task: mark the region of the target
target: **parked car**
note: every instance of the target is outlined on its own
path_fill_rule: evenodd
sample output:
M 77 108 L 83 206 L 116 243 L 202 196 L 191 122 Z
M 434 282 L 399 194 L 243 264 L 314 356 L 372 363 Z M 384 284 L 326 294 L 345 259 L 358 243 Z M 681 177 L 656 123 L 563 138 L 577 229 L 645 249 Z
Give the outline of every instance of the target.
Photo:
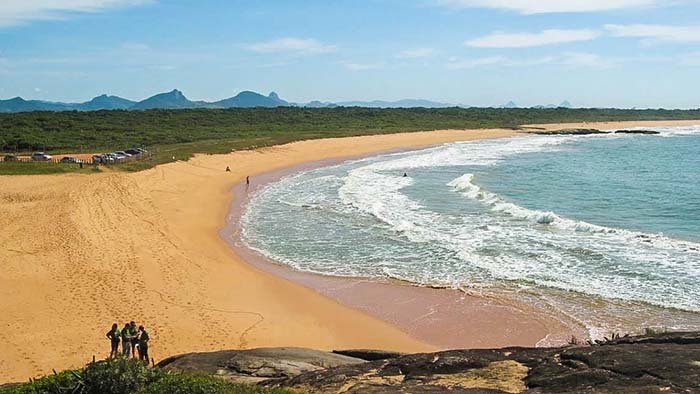
M 127 158 L 125 155 L 120 154 L 116 152 L 111 153 L 105 154 L 111 157 L 115 160 L 117 161 L 121 161 Z
M 106 153 L 101 156 L 103 156 L 103 160 L 107 163 L 113 163 L 117 161 L 118 160 L 117 155 L 116 155 L 112 153 Z
M 82 160 L 78 159 L 75 157 L 69 156 L 65 156 L 59 161 L 62 163 L 75 163 L 77 164 L 82 163 Z
M 3 160 L 6 162 L 12 162 L 19 161 L 18 157 L 14 155 L 8 154 L 9 155 L 5 155 Z
M 114 153 L 117 155 L 119 155 L 127 157 L 131 157 L 133 155 L 131 154 L 130 154 L 124 151 L 115 151 Z
M 110 164 L 114 163 L 115 159 L 107 154 L 101 154 L 97 155 L 93 155 L 92 159 L 93 163 Z
M 36 161 L 50 161 L 52 160 L 52 156 L 49 155 L 44 153 L 45 152 L 36 152 L 31 155 L 31 160 Z
M 141 155 L 143 152 L 140 150 L 136 148 L 132 148 L 124 151 L 124 152 L 133 156 L 136 155 Z

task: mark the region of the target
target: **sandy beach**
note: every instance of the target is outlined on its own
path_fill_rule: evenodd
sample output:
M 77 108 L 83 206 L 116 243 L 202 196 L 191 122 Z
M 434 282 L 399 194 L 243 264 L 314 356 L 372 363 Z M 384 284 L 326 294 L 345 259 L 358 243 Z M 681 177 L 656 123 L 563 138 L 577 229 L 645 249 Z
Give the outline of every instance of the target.
M 252 151 L 242 151 L 224 155 L 199 155 L 186 162 L 176 162 L 138 173 L 106 172 L 89 175 L 70 174 L 50 176 L 0 176 L 0 300 L 0 383 L 19 380 L 83 364 L 93 356 L 106 357 L 110 346 L 104 334 L 113 323 L 134 320 L 150 329 L 152 339 L 151 354 L 157 360 L 176 353 L 270 346 L 298 346 L 325 349 L 352 348 L 377 348 L 415 352 L 460 345 L 476 347 L 534 344 L 544 336 L 563 327 L 553 319 L 545 321 L 514 306 L 434 289 L 422 289 L 357 281 L 349 292 L 334 279 L 309 279 L 264 268 L 241 249 L 233 248 L 220 236 L 234 199 L 233 187 L 245 179 L 310 162 L 359 156 L 395 149 L 419 148 L 448 142 L 517 135 L 513 130 L 445 130 L 438 131 L 306 141 Z M 460 315 L 446 309 L 443 314 L 480 321 L 471 329 L 454 333 L 454 343 L 432 335 L 430 323 L 414 329 L 406 325 L 406 317 L 431 303 L 430 299 L 455 305 L 444 297 L 461 300 Z M 640 126 L 699 124 L 667 121 L 532 126 L 552 128 L 581 127 L 606 129 Z M 389 305 L 411 297 L 424 300 L 388 313 L 385 306 L 374 312 L 368 307 L 380 296 Z

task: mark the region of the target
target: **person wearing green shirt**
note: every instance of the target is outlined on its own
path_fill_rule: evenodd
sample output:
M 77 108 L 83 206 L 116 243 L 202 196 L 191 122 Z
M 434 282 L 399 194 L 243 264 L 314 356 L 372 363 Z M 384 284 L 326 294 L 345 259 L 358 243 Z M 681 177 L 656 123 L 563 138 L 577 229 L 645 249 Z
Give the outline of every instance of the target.
M 117 323 L 114 323 L 110 331 L 106 333 L 106 337 L 111 340 L 111 347 L 110 358 L 114 358 L 119 354 L 118 347 L 119 349 L 120 338 L 121 334 L 119 329 Z
M 132 337 L 130 333 L 130 327 L 129 323 L 126 323 L 121 331 L 122 348 L 122 352 L 123 356 L 128 358 L 132 350 Z
M 136 358 L 136 349 L 139 344 L 138 337 L 138 332 L 136 324 L 133 320 L 129 324 L 129 332 L 131 340 L 131 354 L 132 358 Z
M 138 340 L 139 342 L 138 346 L 139 355 L 139 359 L 143 361 L 147 364 L 149 363 L 148 346 L 149 340 L 150 342 L 150 337 L 148 333 L 142 324 L 139 328 Z

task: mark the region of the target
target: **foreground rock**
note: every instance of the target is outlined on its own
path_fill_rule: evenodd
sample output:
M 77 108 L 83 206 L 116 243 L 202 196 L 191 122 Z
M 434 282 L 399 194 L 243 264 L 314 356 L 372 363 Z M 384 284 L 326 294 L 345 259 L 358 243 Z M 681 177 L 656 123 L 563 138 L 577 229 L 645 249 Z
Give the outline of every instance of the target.
M 595 345 L 551 349 L 541 348 L 510 348 L 486 350 L 454 350 L 426 354 L 400 355 L 389 352 L 361 351 L 344 351 L 342 353 L 385 358 L 372 361 L 312 350 L 283 348 L 189 354 L 162 361 L 161 365 L 168 369 L 195 371 L 223 376 L 231 379 L 245 381 L 256 380 L 262 385 L 287 387 L 310 393 L 380 393 L 391 392 L 416 393 L 700 393 L 700 333 L 671 333 L 652 336 L 625 337 Z
M 259 382 L 265 380 L 287 378 L 297 376 L 303 373 L 331 368 L 344 365 L 356 364 L 365 362 L 364 360 L 333 353 L 301 348 L 262 348 L 247 350 L 229 350 L 205 353 L 191 353 L 172 357 L 162 360 L 157 366 L 165 369 L 172 370 L 201 373 L 209 375 L 216 375 L 231 380 L 244 383 Z

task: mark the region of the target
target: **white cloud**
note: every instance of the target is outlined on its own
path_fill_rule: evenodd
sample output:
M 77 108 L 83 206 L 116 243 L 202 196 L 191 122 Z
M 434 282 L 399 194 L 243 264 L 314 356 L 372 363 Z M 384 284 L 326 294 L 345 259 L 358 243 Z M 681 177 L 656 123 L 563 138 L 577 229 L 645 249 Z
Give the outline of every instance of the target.
M 518 12 L 524 14 L 557 13 L 592 12 L 655 6 L 663 4 L 660 0 L 434 0 L 436 5 L 454 8 L 488 8 L 501 9 Z
M 435 50 L 431 48 L 416 48 L 414 49 L 410 49 L 399 52 L 395 57 L 401 59 L 409 59 L 422 58 L 429 57 L 435 54 Z
M 153 2 L 153 0 L 2 0 L 0 3 L 0 27 L 5 27 L 23 24 L 38 20 L 50 20 L 63 19 L 73 13 L 89 13 L 102 12 L 111 9 L 122 7 L 140 5 Z
M 588 68 L 605 69 L 613 67 L 619 62 L 615 60 L 603 57 L 599 55 L 590 53 L 572 52 L 565 52 L 557 63 L 568 66 Z
M 337 48 L 336 46 L 326 44 L 315 39 L 306 39 L 290 37 L 285 37 L 278 39 L 254 43 L 245 46 L 246 48 L 253 51 L 263 53 L 280 53 L 284 52 L 302 54 L 316 54 L 334 52 Z
M 486 66 L 513 67 L 527 67 L 547 65 L 557 65 L 570 67 L 583 68 L 603 69 L 613 67 L 620 62 L 618 60 L 605 58 L 596 54 L 576 52 L 566 52 L 560 55 L 535 58 L 513 58 L 502 56 L 485 57 L 469 59 L 465 59 L 451 58 L 445 66 L 450 69 L 465 69 Z
M 656 42 L 674 42 L 679 43 L 696 42 L 700 42 L 700 26 L 678 26 L 662 25 L 644 24 L 618 25 L 610 24 L 605 26 L 611 35 L 617 37 L 626 37 L 646 39 L 649 43 Z
M 499 32 L 465 41 L 466 46 L 486 48 L 519 48 L 540 46 L 591 40 L 600 36 L 599 32 L 588 29 L 574 29 L 570 30 L 560 29 L 549 29 L 536 33 L 529 33 L 525 32 L 517 33 L 505 33 Z

